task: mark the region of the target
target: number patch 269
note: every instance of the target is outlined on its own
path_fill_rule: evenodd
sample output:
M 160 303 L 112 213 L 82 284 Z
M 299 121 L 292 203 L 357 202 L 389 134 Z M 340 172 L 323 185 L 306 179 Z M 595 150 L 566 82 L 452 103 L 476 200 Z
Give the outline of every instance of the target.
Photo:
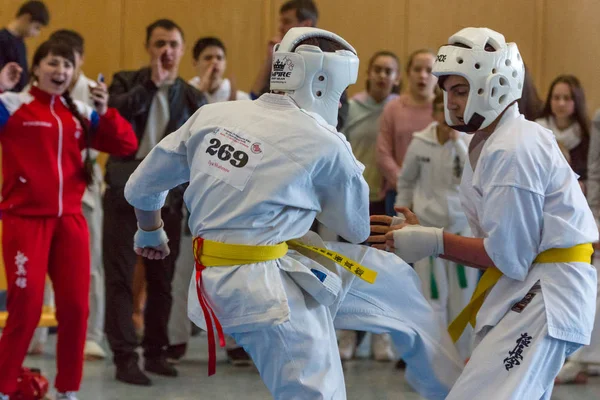
M 223 161 L 228 161 L 233 166 L 237 168 L 242 168 L 248 163 L 249 159 L 248 154 L 242 151 L 238 150 L 236 151 L 234 147 L 228 144 L 222 144 L 220 140 L 216 138 L 210 140 L 210 145 L 205 152 L 212 156 L 217 155 L 218 158 Z

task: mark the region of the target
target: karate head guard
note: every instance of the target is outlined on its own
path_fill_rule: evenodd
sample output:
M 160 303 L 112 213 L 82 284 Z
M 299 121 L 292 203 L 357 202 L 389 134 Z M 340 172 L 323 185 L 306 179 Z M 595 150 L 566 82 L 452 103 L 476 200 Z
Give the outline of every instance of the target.
M 470 28 L 463 29 L 449 38 L 449 44 L 441 47 L 438 52 L 432 73 L 439 78 L 438 84 L 443 89 L 444 76 L 453 75 L 460 75 L 467 79 L 470 85 L 470 91 L 463 117 L 465 125 L 453 125 L 449 115 L 447 100 L 447 94 L 444 90 L 445 115 L 447 123 L 457 130 L 465 132 L 473 132 L 487 127 L 513 102 L 521 97 L 525 73 L 524 64 L 515 43 L 506 43 L 503 35 L 488 28 Z
M 291 28 L 279 44 L 275 45 L 270 83 L 270 90 L 283 92 L 292 98 L 302 109 L 319 114 L 332 126 L 336 126 L 340 99 L 343 92 L 349 85 L 356 82 L 358 73 L 359 61 L 356 51 L 349 43 L 334 33 L 315 28 Z M 326 52 L 314 45 L 297 45 L 310 38 L 326 39 L 346 49 L 333 52 Z

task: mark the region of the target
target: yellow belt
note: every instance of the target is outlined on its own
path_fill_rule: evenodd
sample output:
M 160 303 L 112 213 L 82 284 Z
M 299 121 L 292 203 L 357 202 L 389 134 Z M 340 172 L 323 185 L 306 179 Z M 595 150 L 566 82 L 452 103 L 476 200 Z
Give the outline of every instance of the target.
M 469 322 L 474 328 L 476 324 L 476 316 L 484 301 L 486 292 L 493 287 L 503 274 L 497 267 L 491 267 L 486 269 L 475 290 L 469 303 L 451 323 L 448 330 L 453 341 L 456 342 L 460 337 Z M 591 258 L 593 251 L 592 244 L 582 244 L 569 248 L 555 248 L 547 250 L 539 254 L 534 261 L 534 263 L 553 263 L 580 262 L 591 263 Z
M 302 248 L 311 251 L 327 258 L 343 267 L 358 277 L 370 283 L 374 283 L 378 272 L 372 270 L 341 254 L 325 248 L 310 246 L 301 243 L 297 241 L 290 241 L 276 245 L 260 246 L 233 244 L 224 243 L 207 240 L 203 240 L 200 250 L 198 241 L 194 241 L 194 253 L 197 260 L 203 265 L 207 267 L 226 266 L 248 264 L 279 259 L 287 253 L 288 249 L 288 245 L 293 248 Z

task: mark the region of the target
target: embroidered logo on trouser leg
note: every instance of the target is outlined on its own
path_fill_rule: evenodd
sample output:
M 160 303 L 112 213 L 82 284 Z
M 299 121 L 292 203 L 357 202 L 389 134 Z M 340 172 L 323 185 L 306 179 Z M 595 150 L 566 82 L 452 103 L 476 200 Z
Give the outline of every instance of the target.
M 520 337 L 516 340 L 516 344 L 515 348 L 511 351 L 509 351 L 509 356 L 503 360 L 504 366 L 507 371 L 508 371 L 514 367 L 520 365 L 523 360 L 523 352 L 525 348 L 530 346 L 532 338 L 526 333 L 522 333 Z
M 28 262 L 28 258 L 20 250 L 15 257 L 15 264 L 17 268 L 17 273 L 16 271 L 17 278 L 15 283 L 17 287 L 21 288 L 25 288 L 27 285 L 27 272 L 24 265 Z

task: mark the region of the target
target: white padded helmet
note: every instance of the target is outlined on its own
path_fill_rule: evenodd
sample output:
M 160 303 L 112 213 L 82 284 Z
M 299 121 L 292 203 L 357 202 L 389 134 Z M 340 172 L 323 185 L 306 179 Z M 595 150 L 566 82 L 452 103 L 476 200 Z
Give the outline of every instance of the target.
M 477 28 L 469 27 L 461 30 L 449 38 L 449 44 L 440 48 L 434 65 L 432 73 L 439 78 L 439 85 L 443 90 L 444 76 L 455 75 L 461 76 L 468 80 L 470 86 L 470 90 L 466 108 L 463 115 L 464 125 L 453 125 L 449 115 L 447 100 L 447 94 L 444 90 L 445 115 L 447 123 L 457 130 L 465 132 L 473 132 L 489 126 L 510 104 L 521 98 L 525 74 L 524 64 L 515 43 L 506 43 L 503 35 L 488 28 Z
M 358 74 L 359 61 L 356 51 L 349 43 L 339 36 L 331 32 L 316 28 L 291 28 L 280 43 L 275 46 L 270 83 L 270 89 L 283 92 L 292 98 L 302 109 L 319 114 L 332 126 L 336 127 L 340 99 L 343 92 L 348 86 L 356 82 Z M 310 38 L 320 38 L 327 39 L 340 45 L 345 50 L 338 50 L 334 52 L 325 52 L 315 45 L 297 45 Z

